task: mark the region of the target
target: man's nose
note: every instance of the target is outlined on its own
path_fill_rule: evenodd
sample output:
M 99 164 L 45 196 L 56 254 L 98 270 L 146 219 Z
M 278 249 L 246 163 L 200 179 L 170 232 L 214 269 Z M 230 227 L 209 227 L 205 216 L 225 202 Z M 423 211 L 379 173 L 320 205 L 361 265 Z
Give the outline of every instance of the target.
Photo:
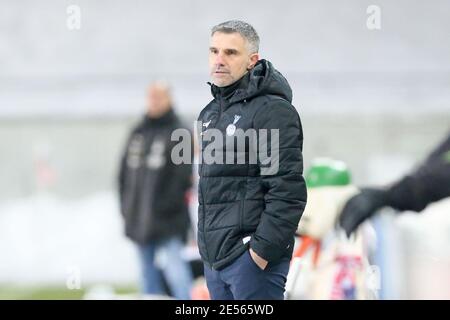
M 219 52 L 216 56 L 216 58 L 215 63 L 217 67 L 225 66 L 224 65 L 224 58 L 223 54 Z

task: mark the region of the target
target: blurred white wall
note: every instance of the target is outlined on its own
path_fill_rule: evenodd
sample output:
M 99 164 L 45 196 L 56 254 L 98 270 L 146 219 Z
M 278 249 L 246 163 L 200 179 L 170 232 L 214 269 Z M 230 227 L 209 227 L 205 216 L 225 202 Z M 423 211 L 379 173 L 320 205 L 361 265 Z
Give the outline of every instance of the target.
M 295 104 L 303 114 L 396 112 L 403 113 L 443 112 L 449 110 L 450 90 L 450 42 L 448 38 L 450 2 L 443 0 L 435 0 L 432 5 L 424 0 L 339 1 L 278 1 L 276 5 L 271 0 L 245 1 L 231 0 L 224 3 L 197 0 L 183 1 L 155 1 L 135 0 L 127 1 L 87 0 L 65 1 L 45 0 L 41 2 L 0 0 L 0 116 L 31 115 L 61 116 L 72 115 L 111 115 L 136 114 L 140 110 L 143 87 L 152 79 L 162 77 L 172 82 L 176 88 L 176 99 L 185 115 L 197 114 L 210 98 L 207 82 L 207 54 L 209 31 L 214 24 L 233 18 L 243 19 L 253 24 L 261 36 L 261 56 L 273 61 L 275 66 L 287 76 L 294 89 Z M 369 30 L 366 25 L 368 5 L 378 5 L 381 10 L 381 30 Z M 66 23 L 69 16 L 66 11 L 69 5 L 78 5 L 81 11 L 80 30 L 68 30 Z
M 131 242 L 126 240 L 122 233 L 123 227 L 115 196 L 107 192 L 99 192 L 78 200 L 67 201 L 46 193 L 41 193 L 34 196 L 0 204 L 0 251 L 2 256 L 0 266 L 0 284 L 40 285 L 47 284 L 69 288 L 79 283 L 82 289 L 94 283 L 114 284 L 121 283 L 137 283 L 140 272 L 137 253 Z

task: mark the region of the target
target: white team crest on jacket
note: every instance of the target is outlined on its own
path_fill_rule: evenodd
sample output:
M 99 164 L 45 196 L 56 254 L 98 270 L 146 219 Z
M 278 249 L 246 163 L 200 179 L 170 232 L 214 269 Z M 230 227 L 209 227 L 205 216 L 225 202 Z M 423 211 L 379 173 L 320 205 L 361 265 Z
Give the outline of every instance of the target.
M 236 130 L 236 125 L 234 125 L 238 122 L 241 117 L 241 115 L 234 115 L 234 119 L 233 123 L 228 125 L 226 129 L 226 133 L 228 136 L 232 136 L 234 134 Z

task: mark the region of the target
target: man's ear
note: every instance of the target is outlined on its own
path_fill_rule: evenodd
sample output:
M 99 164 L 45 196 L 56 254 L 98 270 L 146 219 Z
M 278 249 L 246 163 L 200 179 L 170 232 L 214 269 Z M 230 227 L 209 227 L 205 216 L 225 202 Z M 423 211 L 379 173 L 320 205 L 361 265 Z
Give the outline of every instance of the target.
M 251 70 L 259 60 L 259 53 L 254 53 L 250 55 L 250 62 L 247 68 L 247 70 Z

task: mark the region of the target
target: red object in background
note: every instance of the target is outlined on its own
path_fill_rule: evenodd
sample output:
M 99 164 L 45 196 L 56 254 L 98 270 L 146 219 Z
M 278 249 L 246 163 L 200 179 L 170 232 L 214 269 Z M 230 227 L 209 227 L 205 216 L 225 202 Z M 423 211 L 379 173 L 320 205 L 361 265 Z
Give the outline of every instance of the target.
M 302 236 L 301 239 L 301 243 L 297 250 L 296 250 L 293 255 L 293 259 L 295 257 L 301 258 L 311 247 L 314 251 L 313 254 L 313 266 L 316 267 L 318 262 L 319 257 L 321 248 L 321 241 L 319 240 L 314 239 L 308 236 Z
M 356 271 L 362 268 L 362 262 L 361 257 L 357 256 L 343 255 L 339 255 L 335 259 L 339 266 L 337 272 L 335 276 L 331 294 L 331 300 L 352 300 L 356 299 Z

